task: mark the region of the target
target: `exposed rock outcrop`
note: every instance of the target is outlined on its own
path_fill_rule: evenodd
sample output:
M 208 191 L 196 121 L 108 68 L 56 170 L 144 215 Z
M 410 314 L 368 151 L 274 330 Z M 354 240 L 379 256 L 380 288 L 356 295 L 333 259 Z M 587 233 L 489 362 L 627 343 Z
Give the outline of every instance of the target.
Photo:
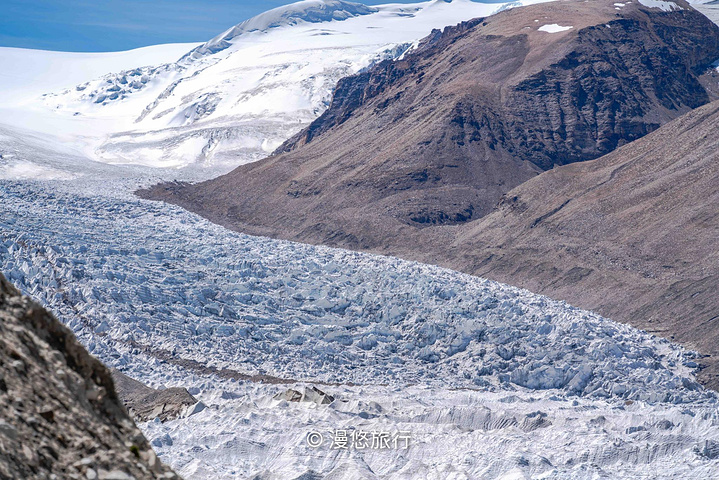
M 298 402 L 314 403 L 317 405 L 326 405 L 331 403 L 334 401 L 334 397 L 326 393 L 314 386 L 309 386 L 304 389 L 304 393 L 293 389 L 288 389 L 274 396 L 274 400 L 282 400 L 290 402 Z
M 185 388 L 177 387 L 162 389 L 155 389 L 129 377 L 118 370 L 112 369 L 111 371 L 118 395 L 128 409 L 130 414 L 138 421 L 148 421 L 158 418 L 162 421 L 172 420 L 180 416 L 190 407 L 198 403 L 197 399 L 190 394 Z
M 69 330 L 38 304 L 23 296 L 0 275 L 0 479 L 48 479 L 52 478 L 131 479 L 179 478 L 160 462 L 147 441 L 131 419 L 117 397 L 110 372 L 84 349 Z

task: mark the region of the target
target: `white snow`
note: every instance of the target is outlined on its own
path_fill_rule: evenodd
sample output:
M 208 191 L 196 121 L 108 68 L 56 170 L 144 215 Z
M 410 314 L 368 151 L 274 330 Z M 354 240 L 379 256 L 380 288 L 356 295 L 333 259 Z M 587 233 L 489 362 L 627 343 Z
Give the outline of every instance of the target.
M 191 58 L 198 58 L 229 47 L 233 39 L 243 34 L 260 31 L 267 32 L 271 29 L 307 23 L 319 23 L 345 20 L 354 17 L 379 12 L 378 8 L 369 7 L 364 4 L 339 0 L 303 0 L 292 4 L 281 6 L 258 15 L 235 26 L 224 32 L 188 54 Z
M 538 28 L 538 32 L 539 31 L 550 33 L 557 33 L 569 30 L 573 28 L 573 26 L 561 26 L 558 24 L 545 24 Z
M 4 47 L 0 47 L 0 64 L 4 65 L 0 73 L 0 104 L 4 107 L 19 103 L 23 104 L 42 94 L 67 88 L 111 72 L 140 66 L 162 64 L 176 61 L 189 50 L 198 45 L 193 43 L 181 43 L 150 46 L 123 52 L 95 53 L 82 53 L 60 52 Z
M 6 161 L 0 160 L 0 179 L 6 180 L 9 179 L 18 179 L 23 180 L 30 179 L 63 180 L 68 180 L 74 178 L 70 173 L 50 167 L 39 165 L 31 162 L 20 160 L 11 162 L 12 158 Z
M 666 12 L 670 12 L 676 10 L 683 10 L 683 8 L 674 2 L 661 0 L 639 0 L 639 3 L 647 7 L 652 8 L 658 8 Z
M 12 100 L 0 103 L 0 119 L 13 118 L 12 126 L 35 130 L 67 144 L 92 160 L 114 164 L 135 164 L 152 167 L 188 167 L 197 177 L 206 178 L 265 156 L 269 145 L 276 146 L 316 118 L 327 108 L 336 81 L 384 59 L 399 57 L 434 29 L 537 0 L 508 3 L 484 3 L 467 0 L 436 0 L 414 4 L 392 4 L 369 7 L 339 0 L 307 0 L 277 8 L 241 23 L 201 46 L 170 45 L 113 54 L 73 54 L 11 49 L 0 49 L 5 75 L 0 81 L 0 98 Z M 191 138 L 192 148 L 185 150 L 177 147 Z
M 700 455 L 703 441 L 717 442 L 717 429 L 705 427 L 717 419 L 716 411 L 703 407 L 689 408 L 569 398 L 537 392 L 444 390 L 415 386 L 404 388 L 319 386 L 337 398 L 331 405 L 298 404 L 273 400 L 272 396 L 288 387 L 302 389 L 296 385 L 276 387 L 229 381 L 199 395 L 210 407 L 191 417 L 166 423 L 151 422 L 142 426 L 149 438 L 165 441 L 156 448 L 162 459 L 170 462 L 186 479 L 286 478 L 355 479 L 471 479 L 542 478 L 576 480 L 604 478 L 621 479 L 714 478 L 717 472 L 716 462 Z M 409 448 L 382 450 L 332 449 L 331 442 L 338 431 L 409 432 Z M 324 442 L 317 448 L 309 448 L 305 437 L 311 432 L 321 433 Z

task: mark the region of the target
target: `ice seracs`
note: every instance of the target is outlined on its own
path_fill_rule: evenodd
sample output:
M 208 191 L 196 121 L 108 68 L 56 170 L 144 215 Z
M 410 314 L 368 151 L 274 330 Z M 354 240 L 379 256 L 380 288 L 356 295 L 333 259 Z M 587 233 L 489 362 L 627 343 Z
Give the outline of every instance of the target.
M 499 478 L 511 474 L 562 479 L 635 478 L 650 468 L 655 478 L 710 477 L 719 472 L 710 441 L 719 442 L 716 396 L 695 383 L 696 355 L 640 331 L 522 290 L 439 268 L 389 258 L 235 234 L 177 208 L 132 198 L 128 183 L 84 178 L 66 182 L 0 182 L 0 268 L 21 288 L 51 307 L 76 333 L 94 355 L 153 387 L 185 387 L 198 401 L 175 420 L 150 421 L 141 426 L 162 458 L 188 479 L 264 477 L 350 479 L 357 465 L 367 469 L 365 478 L 446 478 L 448 470 L 463 478 Z M 306 444 L 307 432 L 318 431 L 327 439 L 337 430 L 410 431 L 412 446 L 407 450 L 351 450 L 313 449 Z M 265 378 L 270 384 L 255 383 L 249 375 Z
M 637 401 L 687 403 L 714 398 L 696 383 L 691 372 L 695 355 L 639 331 L 525 291 L 440 268 L 387 258 L 251 237 L 227 231 L 175 207 L 138 200 L 121 193 L 113 194 L 109 183 L 81 179 L 64 185 L 3 182 L 0 198 L 3 227 L 0 233 L 0 268 L 25 291 L 47 303 L 90 347 L 91 352 L 118 368 L 128 368 L 132 359 L 115 353 L 130 346 L 177 353 L 178 357 L 250 375 L 267 375 L 288 381 L 305 379 L 333 383 L 405 385 L 415 383 L 463 388 L 553 390 L 577 396 L 614 397 Z

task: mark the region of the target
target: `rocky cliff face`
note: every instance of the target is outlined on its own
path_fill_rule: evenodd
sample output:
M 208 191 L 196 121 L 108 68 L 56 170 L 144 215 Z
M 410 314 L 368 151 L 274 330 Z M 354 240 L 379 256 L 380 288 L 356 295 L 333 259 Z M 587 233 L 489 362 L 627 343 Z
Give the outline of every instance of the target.
M 149 444 L 130 418 L 116 395 L 110 372 L 81 346 L 69 330 L 38 304 L 23 296 L 0 275 L 0 479 L 29 479 L 74 478 L 127 480 L 132 479 L 178 478 L 174 473 L 160 463 Z
M 587 2 L 562 1 L 509 10 L 488 18 L 467 22 L 430 36 L 418 50 L 400 61 L 386 62 L 338 84 L 331 107 L 311 126 L 284 144 L 274 156 L 203 184 L 162 186 L 140 194 L 177 203 L 220 223 L 245 232 L 308 242 L 394 253 L 404 247 L 406 237 L 425 237 L 427 228 L 467 223 L 488 214 L 505 192 L 551 167 L 596 158 L 644 135 L 684 113 L 715 98 L 704 76 L 719 55 L 719 27 L 681 1 L 668 8 L 648 8 L 637 2 L 620 7 L 607 0 Z

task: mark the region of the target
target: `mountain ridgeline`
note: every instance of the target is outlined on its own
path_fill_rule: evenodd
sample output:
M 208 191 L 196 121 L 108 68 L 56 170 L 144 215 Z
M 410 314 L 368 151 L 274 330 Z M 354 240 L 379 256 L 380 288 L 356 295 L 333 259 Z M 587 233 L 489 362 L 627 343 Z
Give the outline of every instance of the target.
M 218 36 L 188 52 L 181 60 L 192 61 L 228 48 L 233 40 L 244 33 L 261 31 L 266 32 L 271 29 L 295 24 L 299 22 L 320 23 L 335 20 L 343 20 L 354 17 L 374 13 L 378 9 L 358 3 L 341 0 L 303 0 L 298 2 L 273 9 L 251 18 L 229 29 Z
M 374 114 L 382 114 L 399 102 L 399 107 L 410 107 L 418 103 L 407 86 L 427 84 L 427 73 L 432 83 L 422 101 L 436 93 L 448 98 L 442 84 L 459 78 L 457 70 L 462 70 L 463 80 L 470 80 L 483 56 L 487 59 L 482 72 L 502 64 L 494 61 L 507 57 L 508 64 L 488 78 L 477 74 L 477 83 L 490 85 L 489 79 L 504 86 L 491 92 L 454 92 L 445 124 L 450 141 L 463 148 L 480 142 L 489 152 L 503 150 L 544 170 L 560 165 L 596 158 L 652 131 L 668 119 L 709 102 L 710 97 L 699 79 L 716 57 L 719 46 L 716 35 L 710 35 L 704 48 L 698 47 L 702 32 L 711 23 L 695 14 L 686 15 L 662 15 L 659 22 L 647 15 L 613 20 L 579 30 L 571 49 L 559 60 L 530 65 L 531 37 L 509 38 L 495 44 L 500 50 L 491 55 L 473 47 L 466 37 L 482 32 L 489 36 L 486 19 L 477 19 L 438 31 L 424 41 L 414 56 L 404 61 L 386 61 L 366 72 L 340 80 L 334 93 L 332 105 L 321 117 L 281 146 L 276 153 L 291 152 L 345 122 L 365 105 L 372 104 Z M 445 53 L 460 50 L 444 65 L 452 69 L 433 73 L 429 71 Z M 483 37 L 481 47 L 492 40 Z M 464 155 L 472 157 L 475 152 L 468 151 Z

